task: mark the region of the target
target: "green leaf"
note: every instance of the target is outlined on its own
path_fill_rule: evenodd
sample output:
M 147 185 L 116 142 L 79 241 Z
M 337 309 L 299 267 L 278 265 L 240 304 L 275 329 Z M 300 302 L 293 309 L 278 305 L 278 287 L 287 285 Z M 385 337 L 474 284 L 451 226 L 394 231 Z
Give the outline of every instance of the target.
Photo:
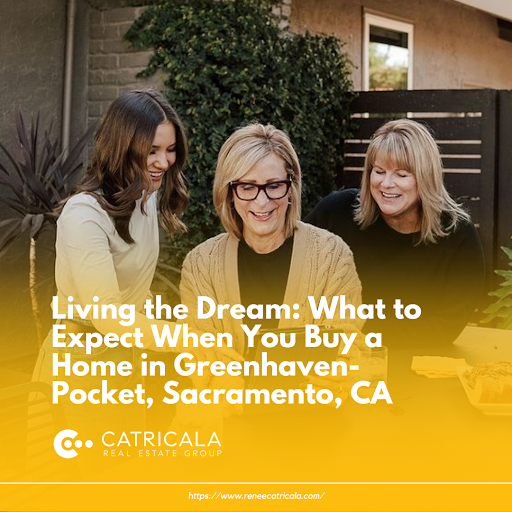
M 501 248 L 504 253 L 505 251 L 505 253 L 511 261 L 512 263 L 512 249 L 502 246 Z
M 504 278 L 508 281 L 511 281 L 512 283 L 512 271 L 505 270 L 501 270 L 497 269 L 499 270 L 495 270 L 495 273 L 500 276 Z

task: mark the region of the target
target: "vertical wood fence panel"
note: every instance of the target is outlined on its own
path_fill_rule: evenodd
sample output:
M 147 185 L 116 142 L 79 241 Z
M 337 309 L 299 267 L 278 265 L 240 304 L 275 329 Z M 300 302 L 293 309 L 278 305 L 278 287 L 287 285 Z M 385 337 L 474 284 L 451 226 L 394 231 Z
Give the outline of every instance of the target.
M 498 129 L 499 137 L 499 150 L 497 192 L 497 246 L 503 246 L 512 247 L 512 135 L 512 91 L 499 91 L 499 99 L 498 103 L 499 121 Z M 498 252 L 497 265 L 500 268 L 506 268 L 508 260 L 505 254 L 500 250 Z

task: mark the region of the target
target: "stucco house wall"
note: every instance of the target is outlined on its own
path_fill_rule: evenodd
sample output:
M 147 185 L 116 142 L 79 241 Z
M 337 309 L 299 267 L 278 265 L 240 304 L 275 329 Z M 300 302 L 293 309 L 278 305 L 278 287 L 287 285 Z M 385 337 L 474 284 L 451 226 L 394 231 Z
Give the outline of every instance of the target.
M 511 89 L 512 83 L 512 43 L 499 38 L 496 17 L 450 0 L 291 0 L 291 30 L 297 32 L 309 31 L 315 33 L 334 34 L 346 43 L 346 50 L 354 66 L 352 75 L 355 89 L 362 90 L 362 67 L 363 13 L 365 9 L 373 13 L 414 24 L 414 57 L 413 72 L 414 89 L 456 89 L 468 87 L 485 87 L 499 89 Z
M 281 12 L 289 17 L 291 31 L 335 34 L 346 43 L 346 50 L 353 64 L 352 76 L 355 90 L 362 89 L 362 47 L 364 10 L 412 23 L 414 27 L 414 89 L 429 89 L 483 87 L 510 89 L 512 83 L 512 43 L 499 38 L 496 17 L 451 0 L 307 0 L 284 0 Z M 0 71 L 0 140 L 5 143 L 11 136 L 14 107 L 19 104 L 27 114 L 40 111 L 44 122 L 53 121 L 55 133 L 61 135 L 66 27 L 66 0 L 46 0 L 42 2 L 0 0 L 0 47 L 2 51 Z M 163 86 L 158 76 L 148 81 L 134 77 L 147 61 L 148 53 L 131 53 L 122 37 L 140 11 L 140 7 L 126 7 L 124 0 L 78 0 L 74 46 L 72 126 L 71 141 L 75 140 L 90 122 L 99 118 L 111 100 L 127 89 L 146 86 Z

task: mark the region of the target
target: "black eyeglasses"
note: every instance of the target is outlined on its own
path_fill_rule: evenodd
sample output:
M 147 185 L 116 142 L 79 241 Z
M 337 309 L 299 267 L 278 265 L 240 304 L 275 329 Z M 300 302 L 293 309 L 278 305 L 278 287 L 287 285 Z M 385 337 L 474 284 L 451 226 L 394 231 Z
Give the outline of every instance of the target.
M 251 201 L 256 199 L 261 191 L 264 191 L 268 199 L 275 200 L 285 197 L 291 187 L 292 177 L 287 180 L 271 182 L 263 185 L 245 182 L 230 182 L 229 184 L 239 199 L 245 201 Z

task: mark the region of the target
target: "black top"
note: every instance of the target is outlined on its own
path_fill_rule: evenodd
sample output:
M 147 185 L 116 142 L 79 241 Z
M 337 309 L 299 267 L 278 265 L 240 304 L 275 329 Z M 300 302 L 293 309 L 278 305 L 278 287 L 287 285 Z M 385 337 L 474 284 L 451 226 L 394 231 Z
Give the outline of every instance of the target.
M 452 342 L 460 334 L 482 297 L 485 275 L 483 252 L 475 227 L 469 222 L 461 222 L 454 232 L 434 243 L 417 245 L 418 234 L 402 234 L 389 227 L 382 217 L 364 231 L 353 219 L 359 191 L 354 188 L 332 193 L 321 201 L 307 217 L 305 221 L 328 230 L 342 237 L 352 249 L 363 292 L 363 304 L 374 304 L 380 297 L 386 305 L 386 320 L 366 320 L 364 332 L 382 332 L 384 345 L 393 346 L 401 343 L 420 342 L 425 346 Z M 393 307 L 396 298 L 404 304 L 418 304 L 421 308 L 421 315 L 417 320 L 396 319 Z
M 238 269 L 241 303 L 246 307 L 252 304 L 283 304 L 288 277 L 290 268 L 294 236 L 287 239 L 280 247 L 270 253 L 262 254 L 256 252 L 242 239 L 239 244 L 238 255 Z M 263 328 L 272 328 L 277 327 L 279 321 L 272 319 L 252 323 L 266 323 Z
M 293 236 L 285 240 L 280 247 L 270 253 L 260 254 L 251 249 L 243 239 L 239 242 L 238 255 L 238 270 L 241 302 L 246 308 L 252 304 L 283 304 L 290 267 L 293 247 Z M 246 317 L 243 322 L 251 329 L 257 324 L 262 324 L 262 329 L 273 329 L 278 326 L 279 320 L 274 318 L 261 320 L 254 320 Z

